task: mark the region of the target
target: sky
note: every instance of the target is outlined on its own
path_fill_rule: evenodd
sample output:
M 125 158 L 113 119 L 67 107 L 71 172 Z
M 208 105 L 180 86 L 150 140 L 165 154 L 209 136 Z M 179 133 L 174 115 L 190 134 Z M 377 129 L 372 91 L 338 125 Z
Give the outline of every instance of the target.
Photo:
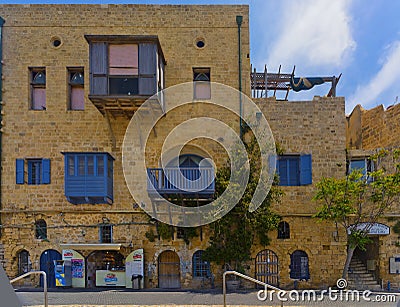
M 106 1 L 96 0 L 78 1 L 54 0 L 8 1 L 0 0 L 0 3 L 123 3 L 154 4 L 248 4 L 250 8 L 250 54 L 251 62 L 258 71 L 263 71 L 265 64 L 269 72 L 277 72 L 281 64 L 281 72 L 291 73 L 295 64 L 295 77 L 337 76 L 343 73 L 337 87 L 337 96 L 345 97 L 347 115 L 359 104 L 365 109 L 370 109 L 382 104 L 387 107 L 397 103 L 400 95 L 400 1 L 394 0 L 271 0 L 159 0 Z M 311 99 L 315 95 L 326 95 L 330 87 L 330 83 L 317 86 L 310 90 L 297 93 L 290 91 L 289 100 L 302 100 Z

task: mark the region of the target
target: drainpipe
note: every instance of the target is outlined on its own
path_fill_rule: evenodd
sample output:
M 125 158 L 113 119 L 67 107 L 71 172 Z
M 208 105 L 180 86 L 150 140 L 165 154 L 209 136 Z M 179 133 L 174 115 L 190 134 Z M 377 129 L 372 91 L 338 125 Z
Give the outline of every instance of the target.
M 2 92 L 3 88 L 2 79 L 3 59 L 3 38 L 2 34 L 3 28 L 5 21 L 1 16 L 0 18 L 0 210 L 2 210 L 2 197 L 1 199 L 2 193 L 1 189 L 2 185 L 2 171 L 1 173 L 2 167 L 2 162 L 1 164 L 2 158 L 2 104 L 3 106 L 2 97 Z M 0 227 L 0 239 L 2 235 L 2 227 Z M 0 226 L 2 225 L 1 218 L 1 212 L 0 215 Z
M 239 85 L 239 112 L 240 120 L 239 118 L 240 128 L 239 126 L 240 132 L 240 138 L 241 140 L 243 136 L 242 117 L 242 62 L 241 57 L 242 59 L 241 52 L 241 25 L 243 20 L 243 16 L 237 14 L 236 18 L 236 22 L 238 26 L 238 65 Z

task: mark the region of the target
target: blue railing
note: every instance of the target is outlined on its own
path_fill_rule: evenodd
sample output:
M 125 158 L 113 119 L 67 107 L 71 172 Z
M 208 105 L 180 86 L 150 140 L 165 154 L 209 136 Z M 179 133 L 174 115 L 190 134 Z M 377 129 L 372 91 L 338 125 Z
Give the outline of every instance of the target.
M 202 167 L 194 168 L 177 167 L 173 168 L 147 168 L 148 181 L 147 188 L 149 194 L 155 194 L 157 193 L 161 195 L 176 194 L 182 194 L 193 197 L 197 196 L 212 197 L 215 191 L 215 178 L 214 169 L 211 167 Z

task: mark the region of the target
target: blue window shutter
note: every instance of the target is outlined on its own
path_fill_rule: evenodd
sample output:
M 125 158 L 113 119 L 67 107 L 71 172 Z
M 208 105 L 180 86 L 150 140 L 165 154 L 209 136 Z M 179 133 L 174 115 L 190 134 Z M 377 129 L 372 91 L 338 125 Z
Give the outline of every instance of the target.
M 24 159 L 16 159 L 16 184 L 24 184 Z
M 42 159 L 42 184 L 50 184 L 50 159 Z
M 283 186 L 287 186 L 288 184 L 288 174 L 287 163 L 287 159 L 283 158 L 282 158 L 277 161 L 278 166 L 277 169 L 279 177 L 279 185 Z
M 307 185 L 312 183 L 312 159 L 311 154 L 300 155 L 300 185 Z
M 291 186 L 297 186 L 300 184 L 299 173 L 299 160 L 298 156 L 293 156 L 295 157 L 291 157 L 287 160 L 288 164 L 288 185 Z

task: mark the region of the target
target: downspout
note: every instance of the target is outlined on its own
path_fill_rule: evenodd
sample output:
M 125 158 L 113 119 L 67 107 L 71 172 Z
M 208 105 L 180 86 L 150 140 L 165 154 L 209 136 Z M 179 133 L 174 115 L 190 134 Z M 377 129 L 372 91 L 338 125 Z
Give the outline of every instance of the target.
M 239 90 L 239 114 L 240 118 L 239 120 L 240 128 L 239 126 L 240 132 L 240 140 L 241 138 L 242 140 L 243 136 L 242 111 L 242 70 L 241 41 L 241 25 L 243 20 L 243 16 L 239 15 L 236 16 L 236 20 L 238 27 L 238 60 Z
M 0 18 L 0 210 L 2 210 L 2 161 L 2 119 L 3 121 L 2 114 L 2 108 L 3 104 L 2 97 L 3 86 L 2 82 L 3 56 L 3 34 L 2 36 L 4 22 L 6 21 L 1 17 Z M 0 216 L 0 239 L 2 236 L 2 227 L 1 213 Z

